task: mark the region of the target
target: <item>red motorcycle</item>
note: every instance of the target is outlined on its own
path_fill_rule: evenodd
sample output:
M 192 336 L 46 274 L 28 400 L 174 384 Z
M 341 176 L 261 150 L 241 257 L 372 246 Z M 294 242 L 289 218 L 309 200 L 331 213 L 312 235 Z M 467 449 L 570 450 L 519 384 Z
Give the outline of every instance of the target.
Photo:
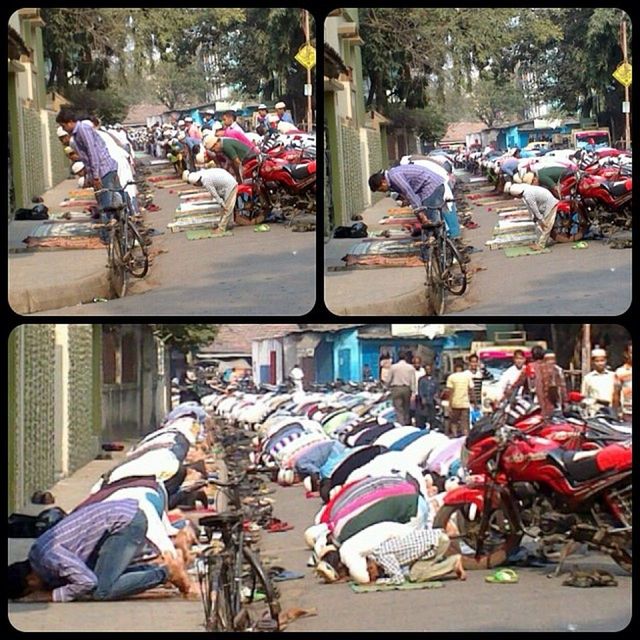
M 584 543 L 606 553 L 626 571 L 632 572 L 632 441 L 612 444 L 589 451 L 569 451 L 552 440 L 524 433 L 516 427 L 501 426 L 496 429 L 474 430 L 467 438 L 463 452 L 463 463 L 472 475 L 467 484 L 447 493 L 444 503 L 436 515 L 434 527 L 444 528 L 451 521 L 457 528 L 460 536 L 454 541 L 462 553 L 466 568 L 487 568 L 503 563 L 517 547 L 525 534 L 539 540 L 543 547 L 564 542 L 566 552 L 570 547 L 569 543 Z M 461 539 L 468 549 L 460 548 Z
M 608 234 L 617 229 L 631 229 L 632 221 L 632 178 L 626 175 L 625 170 L 617 167 L 601 167 L 595 172 L 590 172 L 589 168 L 595 171 L 595 163 L 568 176 L 560 181 L 560 196 L 571 198 L 584 216 L 592 225 L 596 225 L 602 233 Z

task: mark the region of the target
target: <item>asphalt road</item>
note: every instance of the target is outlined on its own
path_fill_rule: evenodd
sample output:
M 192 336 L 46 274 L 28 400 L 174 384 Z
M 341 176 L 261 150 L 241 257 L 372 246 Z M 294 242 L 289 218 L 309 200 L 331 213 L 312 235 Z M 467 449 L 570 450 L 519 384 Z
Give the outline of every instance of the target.
M 262 315 L 304 315 L 314 306 L 316 299 L 316 232 L 295 232 L 281 224 L 269 224 L 270 232 L 256 233 L 253 226 L 235 227 L 231 237 L 188 241 L 184 232 L 171 233 L 166 224 L 172 221 L 179 198 L 177 194 L 170 194 L 168 189 L 155 189 L 153 202 L 161 207 L 161 211 L 145 215 L 147 225 L 162 233 L 153 239 L 152 251 L 159 251 L 145 280 L 135 282 L 125 298 L 56 309 L 32 315 L 102 315 L 111 316 L 144 315 L 179 315 L 183 316 L 214 315 L 253 316 Z
M 532 568 L 518 568 L 519 584 L 495 585 L 484 583 L 484 577 L 492 571 L 469 571 L 466 583 L 447 579 L 443 588 L 412 591 L 396 591 L 356 594 L 346 583 L 327 585 L 319 582 L 306 565 L 310 552 L 304 545 L 303 532 L 321 505 L 319 498 L 307 499 L 301 486 L 276 489 L 275 515 L 294 525 L 294 531 L 262 535 L 264 553 L 276 553 L 286 568 L 305 573 L 305 579 L 281 583 L 283 610 L 292 607 L 316 607 L 319 615 L 297 620 L 286 631 L 528 631 L 617 631 L 625 628 L 631 621 L 631 578 L 607 558 L 599 554 L 577 555 L 569 558 L 568 567 L 607 569 L 617 577 L 618 586 L 603 588 L 573 588 L 562 585 L 563 578 L 547 579 L 548 569 Z
M 549 253 L 508 259 L 502 250 L 490 250 L 484 243 L 492 237 L 492 232 L 497 220 L 497 213 L 471 203 L 473 218 L 480 226 L 476 229 L 465 229 L 464 241 L 483 251 L 472 255 L 471 267 L 477 270 L 467 293 L 460 298 L 449 297 L 447 315 L 487 315 L 510 316 L 522 315 L 543 316 L 575 316 L 592 315 L 615 316 L 624 313 L 631 304 L 631 249 L 613 249 L 602 241 L 587 241 L 588 248 L 580 250 L 572 249 L 572 243 L 553 245 Z M 512 198 L 505 200 L 505 204 L 522 202 Z

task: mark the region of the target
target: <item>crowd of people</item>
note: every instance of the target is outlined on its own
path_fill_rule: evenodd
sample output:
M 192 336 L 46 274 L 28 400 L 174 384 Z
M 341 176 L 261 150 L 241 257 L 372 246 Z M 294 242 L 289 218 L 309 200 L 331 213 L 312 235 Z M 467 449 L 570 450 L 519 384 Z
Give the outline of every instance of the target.
M 421 358 L 408 352 L 400 352 L 394 365 L 391 355 L 385 352 L 379 358 L 380 381 L 384 387 L 389 389 L 399 422 L 406 425 L 411 424 L 422 429 L 429 427 L 440 429 L 450 437 L 467 435 L 472 424 L 482 417 L 482 388 L 486 375 L 476 354 L 470 354 L 465 362 L 460 357 L 454 361 L 453 371 L 442 380 L 437 377 L 432 363 L 423 363 Z M 555 353 L 540 346 L 533 346 L 529 361 L 523 349 L 514 349 L 512 365 L 503 372 L 498 382 L 499 395 L 493 400 L 496 404 L 514 394 L 529 394 L 536 398 L 545 417 L 550 417 L 555 411 L 566 410 L 570 403 L 564 371 L 558 366 Z M 629 342 L 624 349 L 624 362 L 614 370 L 608 367 L 606 350 L 599 347 L 592 349 L 592 371 L 584 376 L 581 386 L 582 404 L 586 413 L 607 410 L 626 422 L 631 422 L 632 392 L 631 380 L 632 364 L 632 346 Z M 370 370 L 363 373 L 363 379 L 371 379 Z

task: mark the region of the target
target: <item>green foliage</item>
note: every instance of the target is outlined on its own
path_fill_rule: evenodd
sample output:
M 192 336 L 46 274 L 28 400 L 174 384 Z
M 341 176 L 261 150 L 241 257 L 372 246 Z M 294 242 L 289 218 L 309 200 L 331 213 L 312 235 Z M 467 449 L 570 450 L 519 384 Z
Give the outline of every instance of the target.
M 210 324 L 151 324 L 154 335 L 167 344 L 186 354 L 193 349 L 205 346 L 213 341 L 218 331 L 218 325 Z
M 65 95 L 77 109 L 99 117 L 102 122 L 109 123 L 114 123 L 123 120 L 128 112 L 129 104 L 120 91 L 114 88 L 95 90 L 90 90 L 81 86 L 71 86 L 66 90 Z
M 525 106 L 525 101 L 521 91 L 511 82 L 488 79 L 478 81 L 474 88 L 475 113 L 478 118 L 490 127 L 499 121 L 508 121 L 516 117 L 520 117 Z
M 440 139 L 445 134 L 448 123 L 441 110 L 436 107 L 431 106 L 427 109 L 410 109 L 401 105 L 390 105 L 388 109 L 389 118 L 391 119 L 390 129 L 402 128 L 416 131 L 422 140 L 426 142 L 434 142 Z
M 194 103 L 202 103 L 206 101 L 207 82 L 202 73 L 194 66 L 180 67 L 176 62 L 162 62 L 157 65 L 153 82 L 154 91 L 158 99 L 170 109 L 184 107 Z

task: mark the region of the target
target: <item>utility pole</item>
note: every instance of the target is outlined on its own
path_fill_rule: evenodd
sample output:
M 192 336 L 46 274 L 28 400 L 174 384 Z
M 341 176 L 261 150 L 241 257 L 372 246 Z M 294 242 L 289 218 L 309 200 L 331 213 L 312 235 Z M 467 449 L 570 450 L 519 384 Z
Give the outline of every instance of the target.
M 582 334 L 581 365 L 583 378 L 589 373 L 591 361 L 591 324 L 584 324 L 582 328 Z
M 630 108 L 627 108 L 625 115 L 625 149 L 630 150 Z M 622 23 L 622 40 L 623 60 L 625 64 L 628 62 L 627 57 L 627 40 L 626 21 L 623 16 Z M 629 85 L 624 85 L 625 98 L 625 102 L 629 104 Z
M 308 92 L 307 99 L 307 113 L 306 117 L 307 123 L 307 131 L 312 132 L 312 97 L 310 92 Z M 304 14 L 305 34 L 307 48 L 310 44 L 309 29 L 309 12 L 303 9 Z M 308 87 L 311 87 L 311 68 L 307 66 L 307 83 Z M 625 54 L 625 60 L 626 58 L 626 52 Z

